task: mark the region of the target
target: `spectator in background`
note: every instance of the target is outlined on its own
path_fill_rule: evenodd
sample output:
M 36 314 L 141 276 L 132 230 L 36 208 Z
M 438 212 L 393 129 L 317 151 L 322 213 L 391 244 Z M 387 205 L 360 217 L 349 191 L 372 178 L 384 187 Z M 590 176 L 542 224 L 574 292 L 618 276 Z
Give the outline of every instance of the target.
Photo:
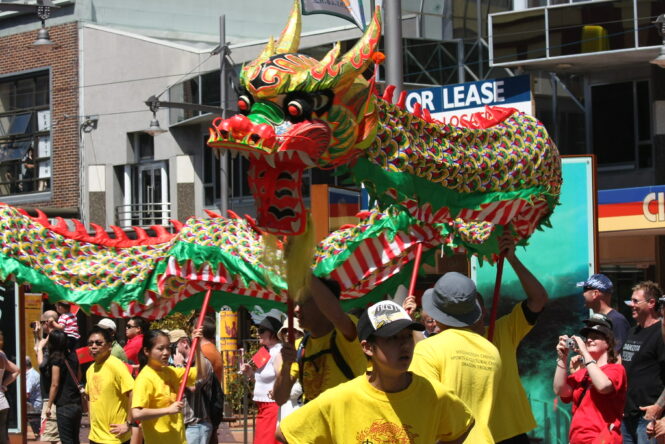
M 117 331 L 117 325 L 111 318 L 105 318 L 100 320 L 96 325 L 102 328 L 109 329 L 111 333 L 112 341 L 111 355 L 117 358 L 126 363 L 128 363 L 128 359 L 126 354 L 124 350 L 121 345 L 117 341 L 116 333 Z
M 44 400 L 44 416 L 47 418 L 56 417 L 58 432 L 61 444 L 79 444 L 79 432 L 82 414 L 81 401 L 81 394 L 75 378 L 80 380 L 80 372 L 76 353 L 69 350 L 67 336 L 61 330 L 54 330 L 49 333 L 47 345 L 48 355 L 44 362 L 40 367 L 40 372 L 45 376 L 44 381 L 48 388 L 48 400 Z
M 42 399 L 40 385 L 40 375 L 38 371 L 33 368 L 31 360 L 27 355 L 25 359 L 26 367 L 26 383 L 27 411 L 28 421 L 36 437 L 39 433 L 40 425 L 40 417 L 42 409 Z
M 0 407 L 0 444 L 7 444 L 9 439 L 8 434 L 8 426 L 9 404 L 5 394 L 7 390 L 7 386 L 15 381 L 19 374 L 19 368 L 7 358 L 5 354 L 2 350 L 4 345 L 4 336 L 1 330 L 0 332 Z
M 170 363 L 176 367 L 185 367 L 188 359 L 192 343 L 186 332 L 182 328 L 169 331 L 168 334 L 171 346 L 171 358 Z
M 585 281 L 577 283 L 577 287 L 582 287 L 585 306 L 590 309 L 595 313 L 599 313 L 606 316 L 612 326 L 615 342 L 615 351 L 619 353 L 628 334 L 630 327 L 627 319 L 620 313 L 611 307 L 611 299 L 613 291 L 613 284 L 609 278 L 603 274 L 594 274 Z
M 658 404 L 658 397 L 662 399 L 665 395 L 665 347 L 661 335 L 661 321 L 658 310 L 658 300 L 663 296 L 659 285 L 650 281 L 643 281 L 634 286 L 630 300 L 624 302 L 631 308 L 632 316 L 636 323 L 630 330 L 622 349 L 622 363 L 626 371 L 628 383 L 628 388 L 623 421 L 621 427 L 624 444 L 646 443 L 648 438 L 646 429 L 648 424 L 653 421 L 661 418 L 664 408 Z
M 134 365 L 137 369 L 139 364 L 138 357 L 141 350 L 144 335 L 148 330 L 149 327 L 147 321 L 141 317 L 135 316 L 128 320 L 125 327 L 125 331 L 127 339 L 127 343 L 123 348 L 129 364 Z
M 422 322 L 425 327 L 425 329 L 422 334 L 426 338 L 434 335 L 440 332 L 440 329 L 437 324 L 434 318 L 432 318 L 427 312 L 423 311 L 421 313 L 421 318 Z
M 293 386 L 288 401 L 279 407 L 278 422 L 299 408 L 302 404 L 301 398 L 303 393 L 302 387 L 299 381 L 296 381 Z M 286 343 L 290 342 L 288 336 L 288 319 L 285 319 L 278 333 L 278 338 L 282 343 Z M 300 326 L 297 318 L 293 318 L 293 329 L 295 337 L 293 341 L 300 339 L 304 336 L 304 332 Z M 275 359 L 274 365 L 276 369 L 280 369 L 282 365 L 281 354 L 279 354 Z
M 60 441 L 55 415 L 47 416 L 45 414 L 46 406 L 49 396 L 50 381 L 41 369 L 47 360 L 49 351 L 47 346 L 49 334 L 53 330 L 52 326 L 54 322 L 57 322 L 58 314 L 54 310 L 49 310 L 44 312 L 41 316 L 39 325 L 35 327 L 35 345 L 34 349 L 37 356 L 37 360 L 40 370 L 40 387 L 42 399 L 42 413 L 41 417 L 42 423 L 40 429 L 40 441 L 55 443 Z M 53 406 L 53 410 L 57 409 Z
M 76 316 L 70 311 L 70 304 L 63 302 L 56 302 L 56 310 L 59 315 L 57 322 L 52 325 L 52 327 L 64 331 L 68 338 L 68 348 L 73 351 L 77 348 L 80 337 L 78 324 Z
M 553 391 L 565 403 L 573 403 L 573 413 L 569 434 L 569 443 L 574 444 L 592 444 L 598 442 L 610 443 L 621 442 L 620 427 L 626 395 L 626 373 L 622 365 L 617 363 L 613 334 L 610 324 L 607 320 L 599 317 L 593 317 L 584 322 L 588 325 L 579 332 L 583 337 L 573 336 L 574 348 L 582 358 L 582 366 L 568 375 L 569 338 L 565 335 L 560 336 L 556 348 L 558 356 L 553 383 Z M 606 439 L 602 441 L 596 440 L 602 437 Z
M 255 429 L 254 444 L 271 444 L 275 442 L 274 436 L 276 429 L 279 405 L 271 398 L 277 370 L 274 363 L 282 347 L 277 334 L 281 327 L 281 322 L 275 318 L 268 316 L 261 321 L 258 327 L 259 345 L 269 352 L 262 361 L 257 363 L 254 359 L 242 365 L 241 370 L 247 378 L 255 380 L 253 398 L 258 410 Z M 261 354 L 261 349 L 257 354 Z
M 224 379 L 223 360 L 220 352 L 218 351 L 216 343 L 216 321 L 214 316 L 206 315 L 202 327 L 202 337 L 200 340 L 200 350 L 204 357 L 209 361 L 212 366 L 214 378 L 213 383 L 222 386 Z M 209 443 L 214 444 L 218 443 L 217 430 L 218 427 L 213 424 L 213 428 L 211 432 Z M 197 322 L 198 316 L 194 316 L 191 321 L 192 329 Z

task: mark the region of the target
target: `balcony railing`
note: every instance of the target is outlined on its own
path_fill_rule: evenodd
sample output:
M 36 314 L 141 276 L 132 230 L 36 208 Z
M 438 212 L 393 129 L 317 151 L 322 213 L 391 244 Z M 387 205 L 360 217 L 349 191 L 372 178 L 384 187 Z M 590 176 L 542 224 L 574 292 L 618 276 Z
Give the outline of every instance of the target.
M 590 1 L 578 3 L 569 3 L 491 14 L 489 22 L 490 36 L 491 66 L 513 65 L 519 63 L 578 56 L 596 52 L 625 51 L 644 50 L 659 46 L 663 43 L 652 23 L 659 14 L 665 13 L 665 4 L 660 0 L 616 0 L 612 1 Z
M 166 202 L 154 203 L 121 205 L 116 207 L 116 224 L 124 228 L 132 226 L 137 226 L 146 228 L 155 225 L 168 225 L 171 218 L 171 203 Z

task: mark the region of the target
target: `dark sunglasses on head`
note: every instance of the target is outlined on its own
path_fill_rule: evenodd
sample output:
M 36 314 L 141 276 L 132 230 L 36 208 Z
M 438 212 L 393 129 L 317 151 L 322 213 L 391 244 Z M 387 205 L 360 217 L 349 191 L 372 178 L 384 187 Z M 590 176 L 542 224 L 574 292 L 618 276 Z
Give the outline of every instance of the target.
M 96 341 L 88 341 L 87 345 L 90 346 L 96 345 L 98 346 L 102 346 L 106 343 L 103 341 L 98 340 Z

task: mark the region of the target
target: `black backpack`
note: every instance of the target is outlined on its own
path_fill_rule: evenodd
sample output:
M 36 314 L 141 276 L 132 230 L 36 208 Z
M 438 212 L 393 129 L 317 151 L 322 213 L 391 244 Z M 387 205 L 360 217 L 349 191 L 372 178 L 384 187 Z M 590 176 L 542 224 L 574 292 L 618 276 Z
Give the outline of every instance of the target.
M 213 428 L 217 428 L 222 421 L 224 412 L 224 394 L 219 381 L 214 373 L 211 374 L 211 385 L 210 390 L 202 390 L 202 397 L 207 410 L 208 410 L 208 415 L 213 426 Z

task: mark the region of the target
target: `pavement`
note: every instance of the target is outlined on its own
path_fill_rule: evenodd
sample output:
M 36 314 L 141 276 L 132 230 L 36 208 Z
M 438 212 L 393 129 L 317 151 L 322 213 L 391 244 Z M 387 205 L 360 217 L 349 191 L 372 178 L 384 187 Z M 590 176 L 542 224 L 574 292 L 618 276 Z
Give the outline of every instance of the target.
M 253 432 L 252 421 L 250 420 L 248 424 L 247 441 L 244 440 L 244 432 L 243 421 L 237 421 L 231 422 L 223 421 L 218 430 L 218 443 L 223 444 L 252 443 L 253 439 Z M 89 443 L 88 434 L 89 436 L 89 419 L 87 415 L 84 415 L 81 426 L 80 439 L 80 443 Z M 27 442 L 39 442 L 36 438 L 28 426 L 28 431 Z

